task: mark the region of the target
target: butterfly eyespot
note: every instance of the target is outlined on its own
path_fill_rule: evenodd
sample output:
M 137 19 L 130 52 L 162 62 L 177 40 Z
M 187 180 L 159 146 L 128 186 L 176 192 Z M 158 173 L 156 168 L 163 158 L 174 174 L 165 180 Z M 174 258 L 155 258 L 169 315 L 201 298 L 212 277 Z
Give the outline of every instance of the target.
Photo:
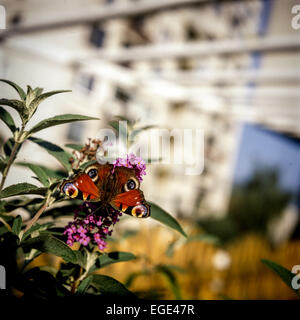
M 63 187 L 62 191 L 68 196 L 72 198 L 76 198 L 78 195 L 78 190 L 74 185 L 73 183 L 66 183 Z
M 139 187 L 139 182 L 134 178 L 130 178 L 132 179 L 129 179 L 124 187 L 125 191 L 128 191 L 136 189 Z
M 95 168 L 90 168 L 92 169 L 88 169 L 86 173 L 87 173 L 90 178 L 95 182 L 98 178 L 98 170 Z
M 132 209 L 131 214 L 136 217 L 141 218 L 148 217 L 149 215 L 149 211 L 147 207 L 143 205 L 138 205 L 136 206 Z

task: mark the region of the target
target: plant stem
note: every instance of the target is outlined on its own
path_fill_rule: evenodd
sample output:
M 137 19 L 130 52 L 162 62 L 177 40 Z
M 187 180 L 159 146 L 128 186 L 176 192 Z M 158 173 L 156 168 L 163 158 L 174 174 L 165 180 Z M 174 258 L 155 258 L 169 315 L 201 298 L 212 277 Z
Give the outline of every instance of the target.
M 1 217 L 0 218 L 0 222 L 4 224 L 4 227 L 5 225 L 7 229 L 11 232 L 12 232 L 12 229 L 10 225 Z
M 10 168 L 12 164 L 16 158 L 18 152 L 21 145 L 22 145 L 23 141 L 22 136 L 23 136 L 25 129 L 26 124 L 24 122 L 21 127 L 20 131 L 17 135 L 17 138 L 15 138 L 14 145 L 10 155 L 6 166 L 3 172 L 1 181 L 0 186 L 0 191 L 2 190 L 4 185 Z M 19 140 L 19 138 L 21 138 L 22 140 Z M 16 141 L 18 140 L 21 142 Z
M 50 196 L 48 196 L 45 203 L 43 205 L 37 212 L 34 216 L 29 222 L 26 227 L 24 231 L 24 233 L 32 227 L 33 225 L 39 218 L 45 210 L 49 205 Z
M 81 266 L 79 270 L 79 275 L 77 279 L 74 282 L 71 288 L 71 293 L 74 294 L 75 294 L 77 288 L 81 281 L 81 277 L 83 272 L 83 268 Z
M 15 142 L 13 148 L 6 166 L 3 172 L 3 173 L 0 185 L 0 191 L 1 191 L 3 187 L 7 177 L 8 172 L 10 168 L 16 157 L 18 151 L 19 145 L 20 147 L 21 143 Z

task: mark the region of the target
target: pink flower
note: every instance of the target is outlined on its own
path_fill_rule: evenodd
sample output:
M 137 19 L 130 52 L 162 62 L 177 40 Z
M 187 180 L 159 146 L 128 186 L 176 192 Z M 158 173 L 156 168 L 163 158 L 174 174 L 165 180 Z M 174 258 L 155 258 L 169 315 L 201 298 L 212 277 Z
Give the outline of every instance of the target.
M 73 237 L 73 240 L 77 242 L 81 239 L 80 235 L 79 234 L 75 234 Z
M 108 228 L 106 227 L 107 228 L 103 228 L 103 232 L 104 234 L 108 234 L 109 232 Z
M 103 250 L 107 247 L 107 243 L 102 239 L 100 239 L 97 243 L 99 250 Z
M 95 233 L 94 236 L 94 238 L 95 242 L 99 242 L 101 240 L 100 236 L 101 237 L 99 233 Z
M 83 234 L 87 233 L 87 230 L 82 226 L 80 226 L 77 230 L 78 233 Z
M 69 238 L 67 241 L 67 243 L 69 246 L 73 246 L 73 242 L 74 243 L 72 239 Z
M 106 210 L 107 209 L 99 211 L 97 204 L 85 202 L 84 204 L 79 207 L 79 208 L 75 213 L 74 220 L 67 225 L 63 234 L 67 236 L 67 243 L 70 247 L 76 242 L 78 242 L 85 246 L 89 245 L 90 243 L 94 244 L 98 246 L 99 250 L 104 250 L 107 246 L 105 239 L 112 234 L 112 230 L 110 229 L 119 219 L 122 213 L 110 207 Z
M 136 175 L 139 181 L 140 181 L 144 180 L 142 178 L 143 175 L 146 175 L 146 164 L 144 160 L 140 157 L 135 156 L 133 153 L 131 153 L 125 158 L 117 158 L 114 163 L 113 171 L 114 173 L 115 167 L 120 166 L 131 168 L 134 168 L 136 173 Z
M 101 216 L 98 221 L 97 220 L 96 224 L 98 227 L 102 225 L 103 223 L 102 218 L 101 220 Z
M 82 237 L 79 241 L 82 245 L 87 246 L 91 239 L 89 238 L 91 237 L 85 236 L 87 237 Z

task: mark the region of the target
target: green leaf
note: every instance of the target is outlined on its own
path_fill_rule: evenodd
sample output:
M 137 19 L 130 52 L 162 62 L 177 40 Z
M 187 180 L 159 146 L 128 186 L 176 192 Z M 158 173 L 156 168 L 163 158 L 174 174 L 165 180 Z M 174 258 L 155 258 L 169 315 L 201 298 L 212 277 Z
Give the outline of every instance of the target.
M 22 241 L 26 239 L 30 234 L 36 231 L 42 231 L 46 230 L 50 227 L 54 225 L 54 223 L 50 222 L 49 223 L 41 224 L 35 223 L 37 224 L 35 224 L 24 233 L 22 237 Z
M 92 275 L 92 278 L 91 285 L 101 292 L 102 295 L 120 297 L 126 297 L 135 298 L 136 296 L 130 291 L 121 283 L 115 279 L 111 277 L 103 275 L 100 275 L 96 274 L 98 275 Z
M 41 198 L 34 198 L 22 197 L 18 197 L 16 200 L 16 198 L 8 200 L 8 201 L 1 200 L 0 203 L 0 213 L 5 212 L 3 213 L 8 213 L 20 207 L 24 208 L 24 209 L 28 210 L 28 206 L 34 206 L 39 205 L 45 200 Z
M 97 260 L 94 266 L 90 268 L 89 273 L 90 273 L 96 270 L 97 269 L 102 268 L 115 263 L 133 260 L 137 257 L 133 254 L 129 252 L 111 252 L 107 254 L 102 254 Z
M 282 281 L 298 295 L 299 298 L 300 296 L 300 292 L 297 290 L 292 288 L 292 280 L 295 276 L 295 274 L 290 271 L 282 266 L 272 261 L 264 259 L 261 259 L 262 264 L 263 263 L 281 278 Z
M 14 220 L 12 228 L 12 232 L 16 235 L 18 236 L 21 230 L 22 224 L 22 218 L 19 214 Z
M 83 170 L 89 166 L 98 162 L 95 160 L 91 160 L 86 162 L 82 164 L 81 164 L 79 169 L 82 170 Z
M 153 203 L 149 202 L 149 203 L 151 206 L 151 217 L 156 220 L 177 231 L 183 235 L 185 237 L 187 237 L 186 233 L 184 231 L 181 226 L 174 217 L 173 217 L 163 209 L 157 205 Z
M 14 88 L 18 93 L 21 99 L 24 100 L 25 100 L 26 96 L 26 94 L 22 88 L 13 82 L 8 80 L 2 79 L 0 79 L 0 81 L 8 84 Z
M 67 171 L 71 171 L 71 164 L 70 166 L 69 160 L 71 157 L 71 155 L 65 151 L 60 147 L 52 143 L 39 138 L 31 137 L 28 139 L 30 140 L 46 150 L 49 154 L 55 157 L 64 167 Z
M 29 106 L 30 104 L 36 96 L 36 92 L 34 92 L 34 90 L 30 87 L 32 86 L 27 85 L 27 92 L 25 101 L 26 105 L 26 107 L 29 111 Z
M 0 172 L 2 173 L 4 170 L 7 164 L 5 160 L 4 162 L 4 159 L 0 159 Z
M 40 195 L 44 196 L 47 192 L 48 189 L 46 188 L 40 188 L 34 185 L 27 183 L 18 183 L 20 184 L 15 184 L 8 187 L 4 189 L 0 192 L 0 199 L 1 199 L 13 196 L 25 194 L 33 194 Z
M 69 90 L 59 90 L 55 91 L 47 92 L 36 97 L 32 100 L 28 106 L 28 108 L 31 114 L 33 114 L 41 102 L 42 102 L 49 97 L 50 97 L 57 94 L 61 93 L 72 92 Z
M 176 278 L 173 272 L 169 266 L 165 265 L 160 265 L 155 268 L 159 273 L 163 275 L 169 285 L 172 292 L 176 300 L 180 300 L 182 299 L 180 290 L 180 286 L 179 286 Z
M 138 232 L 137 230 L 123 230 L 125 231 L 121 234 L 120 239 L 120 240 L 124 240 L 129 238 L 132 237 L 136 236 Z
M 53 218 L 62 217 L 60 216 L 74 215 L 74 211 L 81 203 L 82 205 L 82 200 L 75 199 L 72 201 L 66 200 L 64 201 L 68 204 L 58 207 L 53 207 L 48 210 L 44 212 L 44 216 L 48 216 Z
M 45 234 L 34 238 L 29 239 L 23 242 L 22 245 L 23 248 L 33 248 L 46 253 L 50 253 L 63 258 L 66 262 L 70 262 L 74 264 L 77 264 L 77 258 L 75 253 L 70 249 L 68 245 L 67 245 L 62 241 L 49 234 Z
M 37 87 L 37 89 L 36 87 L 33 91 L 35 95 L 36 96 L 40 96 L 42 93 L 44 89 L 42 88 Z
M 109 252 L 111 253 L 101 255 L 98 259 L 100 263 L 100 267 L 104 267 L 109 265 L 115 263 L 133 260 L 137 257 L 133 254 L 129 252 Z
M 11 131 L 13 134 L 17 129 L 15 123 L 12 117 L 9 112 L 4 109 L 5 108 L 0 107 L 0 118 L 8 127 Z
M 45 167 L 41 166 L 46 173 L 50 178 L 59 179 L 65 178 L 68 177 L 68 173 L 66 171 L 60 170 L 55 170 Z
M 174 250 L 178 242 L 178 240 L 174 240 L 176 241 L 171 242 L 168 246 L 165 253 L 167 255 L 165 256 L 172 257 L 174 253 Z
M 24 102 L 19 100 L 11 99 L 10 100 L 6 99 L 2 98 L 4 99 L 0 99 L 0 105 L 3 105 L 8 106 L 16 110 L 19 114 L 23 122 L 28 118 L 28 112 L 26 109 Z
M 25 288 L 19 288 L 26 294 L 24 296 L 28 298 L 33 298 L 44 299 L 44 301 L 48 300 L 48 301 L 54 298 L 69 296 L 70 292 L 50 273 L 54 271 L 48 266 L 44 266 L 42 267 L 35 267 L 25 272 L 24 275 L 25 281 L 20 282 L 20 285 L 25 284 Z M 38 301 L 43 301 L 42 299 Z
M 76 291 L 76 294 L 84 294 L 89 287 L 93 279 L 93 277 L 92 276 L 88 276 L 88 277 L 81 281 L 81 282 Z
M 75 253 L 77 261 L 77 265 L 78 263 L 81 267 L 85 269 L 86 267 L 86 255 L 84 255 L 81 251 L 77 250 L 73 250 L 74 254 Z
M 197 241 L 202 241 L 207 243 L 216 244 L 214 245 L 220 244 L 220 239 L 214 235 L 210 234 L 197 234 L 195 235 L 189 236 L 186 240 L 186 242 Z
M 17 162 L 16 165 L 22 166 L 29 167 L 29 165 L 37 166 L 45 173 L 48 178 L 59 179 L 65 178 L 68 176 L 67 172 L 61 170 L 57 170 L 51 169 L 41 165 L 33 164 L 25 162 Z
M 13 138 L 9 138 L 3 146 L 3 149 L 4 153 L 8 159 L 9 156 L 10 157 L 12 151 L 14 146 L 15 142 Z M 18 150 L 20 147 L 19 145 Z
M 85 145 L 77 144 L 65 144 L 65 148 L 66 147 L 73 149 L 77 151 L 80 151 L 84 146 Z
M 60 115 L 45 119 L 40 122 L 31 129 L 29 131 L 27 134 L 28 136 L 34 133 L 38 132 L 42 130 L 50 127 L 59 125 L 72 122 L 90 120 L 98 120 L 100 119 L 81 115 L 74 114 L 63 114 L 65 115 Z
M 28 167 L 33 173 L 35 173 L 39 181 L 45 186 L 49 186 L 49 177 L 47 173 L 46 172 L 43 167 L 35 164 L 29 163 L 23 163 L 23 165 Z
M 181 266 L 170 264 L 164 264 L 163 266 L 167 268 L 172 271 L 175 271 L 181 273 L 186 273 L 187 271 L 186 269 L 181 267 Z
M 109 124 L 118 134 L 119 128 L 119 121 L 110 121 Z

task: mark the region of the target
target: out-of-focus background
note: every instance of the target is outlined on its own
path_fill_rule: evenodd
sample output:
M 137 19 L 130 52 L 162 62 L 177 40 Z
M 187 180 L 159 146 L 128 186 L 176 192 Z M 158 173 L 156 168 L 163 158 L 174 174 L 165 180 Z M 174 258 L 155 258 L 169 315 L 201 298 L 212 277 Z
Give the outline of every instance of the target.
M 22 86 L 42 87 L 48 90 L 71 89 L 72 93 L 56 96 L 43 103 L 32 121 L 32 125 L 44 118 L 65 113 L 76 113 L 99 117 L 99 121 L 80 122 L 48 129 L 39 133 L 39 137 L 61 145 L 68 143 L 84 143 L 118 115 L 137 121 L 139 126 L 155 126 L 166 129 L 203 129 L 205 138 L 204 153 L 204 171 L 199 175 L 188 175 L 176 164 L 149 163 L 142 187 L 147 199 L 157 203 L 179 219 L 190 236 L 187 240 L 151 221 L 128 218 L 118 224 L 109 247 L 130 251 L 141 256 L 140 260 L 108 267 L 105 272 L 126 283 L 131 289 L 162 298 L 205 299 L 231 298 L 236 299 L 294 299 L 294 294 L 259 261 L 263 258 L 274 260 L 289 269 L 300 263 L 300 223 L 299 219 L 300 163 L 300 87 L 300 29 L 292 28 L 292 7 L 300 3 L 296 0 L 212 1 L 197 0 L 64 0 L 8 0 L 0 2 L 6 10 L 6 30 L 0 30 L 0 77 L 11 80 Z M 54 167 L 56 161 L 33 144 L 26 143 L 17 160 L 34 162 Z M 14 167 L 7 178 L 6 185 L 25 181 L 37 183 L 24 167 Z M 0 84 L 1 98 L 15 98 L 14 92 L 4 84 Z M 0 123 L 1 145 L 9 136 L 9 131 Z

